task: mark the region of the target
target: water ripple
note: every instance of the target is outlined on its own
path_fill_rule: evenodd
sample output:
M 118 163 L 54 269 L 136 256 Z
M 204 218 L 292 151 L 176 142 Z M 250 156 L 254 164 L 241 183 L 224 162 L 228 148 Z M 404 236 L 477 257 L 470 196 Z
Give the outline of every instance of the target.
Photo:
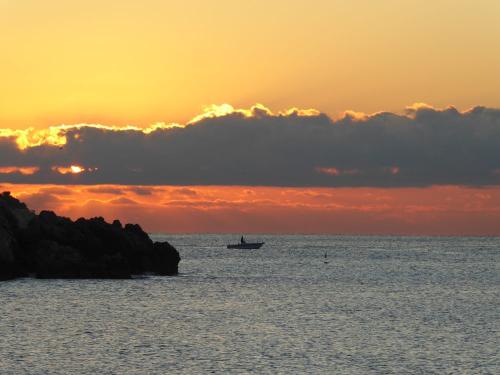
M 261 236 L 267 243 L 260 251 L 236 251 L 223 248 L 231 237 L 212 235 L 167 237 L 182 253 L 181 276 L 172 278 L 144 277 L 131 280 L 42 280 L 24 279 L 0 283 L 0 374 L 167 374 L 250 373 L 267 374 L 500 374 L 499 334 L 500 318 L 500 238 L 409 238 L 298 236 Z M 324 251 L 328 251 L 329 263 L 323 264 Z

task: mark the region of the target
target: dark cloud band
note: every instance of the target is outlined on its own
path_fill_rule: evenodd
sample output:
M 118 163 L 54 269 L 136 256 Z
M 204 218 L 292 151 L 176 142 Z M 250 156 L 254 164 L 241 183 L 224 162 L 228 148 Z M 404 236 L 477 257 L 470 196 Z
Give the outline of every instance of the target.
M 231 112 L 219 117 L 207 117 L 183 128 L 157 128 L 148 133 L 135 129 L 116 131 L 111 128 L 87 127 L 69 127 L 62 131 L 66 138 L 65 146 L 53 146 L 46 143 L 20 150 L 13 138 L 0 138 L 0 182 L 68 184 L 181 185 L 249 185 L 272 186 L 345 186 L 402 187 L 457 184 L 479 186 L 500 184 L 500 110 L 477 107 L 464 113 L 452 108 L 441 110 L 420 106 L 410 108 L 405 115 L 390 113 L 380 113 L 368 116 L 350 113 L 336 121 L 323 114 L 294 111 L 276 115 L 258 108 L 250 115 L 240 112 Z M 71 169 L 72 164 L 82 169 Z

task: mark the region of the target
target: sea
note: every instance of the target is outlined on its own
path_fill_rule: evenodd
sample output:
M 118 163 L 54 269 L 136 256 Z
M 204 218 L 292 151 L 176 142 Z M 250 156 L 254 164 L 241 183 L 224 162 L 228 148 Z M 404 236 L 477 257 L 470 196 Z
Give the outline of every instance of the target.
M 240 235 L 155 235 L 153 240 L 169 240 L 181 253 L 180 275 L 175 277 L 144 276 L 128 280 L 39 280 L 28 278 L 0 283 L 0 374 L 352 374 L 500 374 L 500 238 L 404 237 L 290 235 L 251 235 L 246 240 L 263 240 L 266 244 L 259 250 L 227 250 L 226 244 L 239 241 Z

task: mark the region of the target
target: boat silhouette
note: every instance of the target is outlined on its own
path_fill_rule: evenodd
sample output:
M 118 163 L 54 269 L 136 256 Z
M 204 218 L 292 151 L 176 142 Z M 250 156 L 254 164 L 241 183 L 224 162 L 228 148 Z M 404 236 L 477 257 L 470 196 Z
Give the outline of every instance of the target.
M 246 242 L 242 235 L 240 242 L 241 243 L 233 244 L 229 244 L 227 245 L 227 249 L 260 249 L 264 244 L 264 242 Z

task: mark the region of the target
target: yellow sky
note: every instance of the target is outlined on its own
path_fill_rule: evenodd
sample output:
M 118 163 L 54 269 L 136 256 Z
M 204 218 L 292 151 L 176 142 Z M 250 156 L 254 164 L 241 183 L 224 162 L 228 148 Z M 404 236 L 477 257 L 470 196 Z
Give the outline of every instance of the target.
M 181 0 L 106 0 L 0 0 L 0 128 L 21 128 L 85 122 L 122 125 L 133 124 L 143 126 L 159 121 L 185 122 L 200 112 L 201 107 L 214 103 L 228 103 L 245 108 L 259 101 L 274 109 L 293 107 L 316 108 L 333 115 L 348 108 L 368 112 L 380 110 L 398 111 L 412 102 L 426 102 L 438 106 L 454 104 L 461 108 L 477 105 L 500 107 L 500 1 L 496 0 L 246 0 Z

